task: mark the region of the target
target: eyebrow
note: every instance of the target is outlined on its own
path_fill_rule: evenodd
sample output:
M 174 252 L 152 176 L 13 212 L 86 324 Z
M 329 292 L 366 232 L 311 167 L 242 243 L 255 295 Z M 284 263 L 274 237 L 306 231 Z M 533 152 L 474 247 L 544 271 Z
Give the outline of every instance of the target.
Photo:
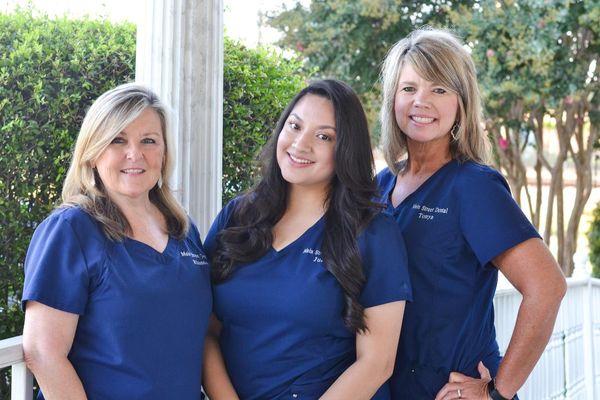
M 316 128 L 323 129 L 330 129 L 336 131 L 336 128 L 332 126 L 328 125 L 321 125 Z M 303 121 L 304 120 L 297 115 L 298 114 L 292 113 L 289 115 L 292 116 L 301 121 Z
M 141 135 L 146 136 L 154 135 L 161 136 L 161 133 L 157 132 L 149 131 L 151 132 L 145 132 Z M 127 136 L 127 133 L 124 131 L 119 132 L 120 135 Z

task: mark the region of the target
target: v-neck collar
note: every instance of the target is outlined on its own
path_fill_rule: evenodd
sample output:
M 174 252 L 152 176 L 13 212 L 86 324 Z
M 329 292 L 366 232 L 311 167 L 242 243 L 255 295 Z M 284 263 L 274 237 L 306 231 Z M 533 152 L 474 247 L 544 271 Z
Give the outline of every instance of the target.
M 314 231 L 324 223 L 325 215 L 323 215 L 312 225 L 308 228 L 297 238 L 279 250 L 276 250 L 271 244 L 270 252 L 276 255 L 280 255 L 285 253 L 291 248 L 295 247 L 299 243 L 307 236 Z
M 455 159 L 451 159 L 450 161 L 443 165 L 439 168 L 420 185 L 412 192 L 407 196 L 396 206 L 394 206 L 391 197 L 397 183 L 397 175 L 395 175 L 393 179 L 392 184 L 389 190 L 386 194 L 387 203 L 388 207 L 395 211 L 401 209 L 410 199 L 414 197 L 428 186 L 429 184 L 434 178 L 451 165 L 453 165 L 457 162 Z
M 168 263 L 173 257 L 175 253 L 174 250 L 177 246 L 177 241 L 178 240 L 169 235 L 167 243 L 165 249 L 161 252 L 157 250 L 151 246 L 143 242 L 137 240 L 130 237 L 126 237 L 124 241 L 126 245 L 132 249 L 153 259 L 159 262 L 164 263 Z

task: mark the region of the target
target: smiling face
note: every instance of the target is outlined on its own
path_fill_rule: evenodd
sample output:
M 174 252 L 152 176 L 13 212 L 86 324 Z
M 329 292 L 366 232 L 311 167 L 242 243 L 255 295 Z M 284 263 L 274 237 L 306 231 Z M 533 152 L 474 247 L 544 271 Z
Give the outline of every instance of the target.
M 148 199 L 149 192 L 154 187 L 161 176 L 165 153 L 165 145 L 160 117 L 155 110 L 147 108 L 120 133 L 116 136 L 108 146 L 100 155 L 94 163 L 101 180 L 109 197 L 114 201 Z
M 325 190 L 329 185 L 334 174 L 334 157 L 336 137 L 336 130 L 334 109 L 331 101 L 324 97 L 312 94 L 307 94 L 296 103 L 288 117 L 282 130 L 279 135 L 277 143 L 277 161 L 284 180 L 291 184 L 308 187 L 322 186 Z
M 458 98 L 457 94 L 442 86 L 426 80 L 421 77 L 409 63 L 402 68 L 394 101 L 394 109 L 396 121 L 399 127 L 406 135 L 408 141 L 423 143 L 441 140 L 449 140 L 449 133 L 458 115 Z

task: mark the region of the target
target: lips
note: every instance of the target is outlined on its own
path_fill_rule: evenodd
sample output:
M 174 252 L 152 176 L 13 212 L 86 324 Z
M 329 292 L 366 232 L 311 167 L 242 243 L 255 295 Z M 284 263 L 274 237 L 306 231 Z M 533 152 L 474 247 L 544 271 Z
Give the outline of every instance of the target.
M 296 164 L 307 165 L 314 164 L 314 162 L 310 160 L 304 159 L 293 155 L 289 153 L 287 154 L 292 162 L 292 163 Z
M 140 168 L 129 168 L 127 169 L 123 169 L 119 171 L 122 173 L 124 173 L 130 175 L 136 175 L 141 174 L 145 172 L 145 170 Z
M 427 124 L 432 123 L 435 119 L 436 118 L 424 116 L 410 115 L 409 118 L 413 121 L 422 124 Z

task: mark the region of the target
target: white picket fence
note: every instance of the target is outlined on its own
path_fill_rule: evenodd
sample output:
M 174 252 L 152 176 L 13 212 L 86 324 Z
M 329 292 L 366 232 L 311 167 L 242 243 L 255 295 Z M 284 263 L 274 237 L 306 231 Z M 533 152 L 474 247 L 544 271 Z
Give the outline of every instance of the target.
M 562 303 L 552 335 L 544 353 L 523 388 L 518 392 L 521 400 L 587 400 L 600 399 L 600 279 L 588 278 L 568 278 L 568 292 Z M 502 289 L 497 291 L 494 302 L 495 306 L 495 323 L 498 343 L 502 353 L 507 348 L 514 326 L 522 296 L 515 289 Z
M 519 392 L 520 400 L 589 400 L 600 399 L 600 279 L 586 278 L 581 279 L 569 278 L 567 293 L 562 303 L 552 336 L 544 353 L 525 385 Z M 0 341 L 0 368 L 12 367 L 11 400 L 32 400 L 32 378 L 23 361 L 21 336 Z M 520 294 L 515 289 L 498 289 L 495 298 L 495 322 L 498 342 L 502 352 L 506 349 L 515 323 L 521 298 Z

